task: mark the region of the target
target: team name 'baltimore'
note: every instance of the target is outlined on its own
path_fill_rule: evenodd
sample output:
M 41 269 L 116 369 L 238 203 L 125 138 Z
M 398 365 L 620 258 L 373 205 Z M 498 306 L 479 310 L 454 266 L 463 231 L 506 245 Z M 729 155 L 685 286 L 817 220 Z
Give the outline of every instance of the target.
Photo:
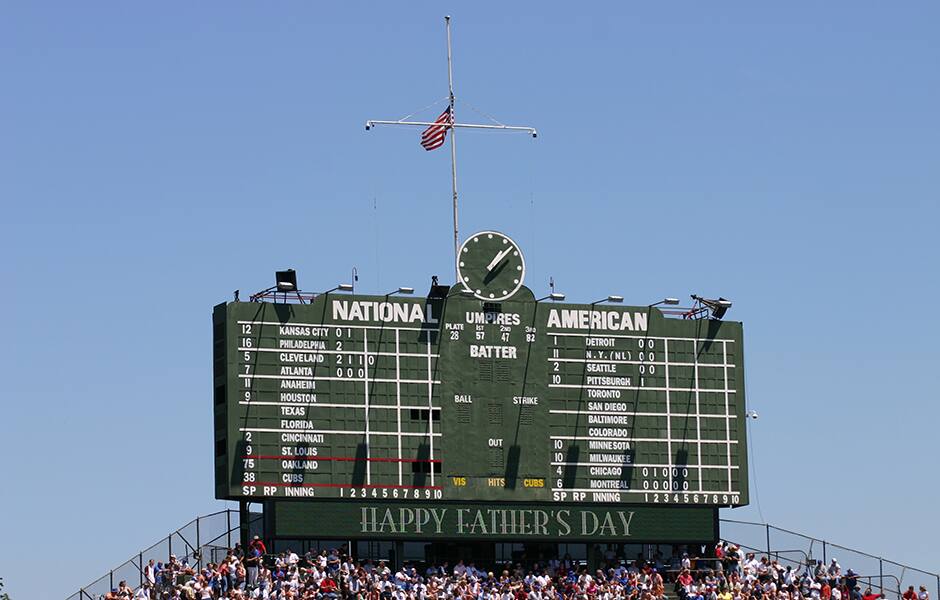
M 399 303 L 380 301 L 359 301 L 333 300 L 332 305 L 332 315 L 334 320 L 349 321 L 411 322 L 439 323 L 437 318 L 433 314 L 432 306 L 428 305 L 426 307 L 416 303 Z
M 611 310 L 551 309 L 548 316 L 547 327 L 552 328 L 595 330 L 646 331 L 648 327 L 648 314 L 640 312 L 630 312 Z

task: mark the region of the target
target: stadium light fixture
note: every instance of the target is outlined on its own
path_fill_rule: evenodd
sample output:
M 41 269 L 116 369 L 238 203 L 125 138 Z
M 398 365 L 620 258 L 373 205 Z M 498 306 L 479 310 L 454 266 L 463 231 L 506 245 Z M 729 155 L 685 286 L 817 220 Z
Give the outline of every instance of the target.
M 336 291 L 352 292 L 354 289 L 354 285 L 346 283 L 342 283 L 324 292 L 326 294 Z
M 427 295 L 427 300 L 444 299 L 448 298 L 451 287 L 452 286 L 440 284 L 439 279 L 437 275 L 433 275 L 431 278 L 431 285 Z
M 677 298 L 668 297 L 649 305 L 650 308 L 660 305 L 679 305 L 679 299 Z
M 414 288 L 410 287 L 399 287 L 393 291 L 386 294 L 386 297 L 396 294 L 410 295 L 414 293 Z
M 297 291 L 297 283 L 296 272 L 292 269 L 287 269 L 283 271 L 276 271 L 276 289 L 280 292 L 288 292 Z
M 566 295 L 563 293 L 559 293 L 553 292 L 548 295 L 544 297 L 537 299 L 536 302 L 540 302 L 549 299 L 553 301 L 563 301 L 566 299 Z
M 614 303 L 623 303 L 624 299 L 622 296 L 616 295 L 610 295 L 605 298 L 591 303 L 592 306 L 601 303 L 605 302 Z

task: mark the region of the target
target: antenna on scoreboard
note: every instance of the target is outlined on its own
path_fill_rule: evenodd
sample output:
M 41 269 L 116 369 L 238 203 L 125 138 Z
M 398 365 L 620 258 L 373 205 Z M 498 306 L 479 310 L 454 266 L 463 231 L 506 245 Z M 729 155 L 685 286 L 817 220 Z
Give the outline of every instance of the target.
M 535 139 L 539 134 L 535 128 L 527 126 L 514 126 L 506 125 L 487 115 L 494 124 L 476 124 L 456 122 L 455 109 L 456 97 L 454 93 L 452 59 L 450 16 L 444 16 L 447 42 L 447 59 L 449 92 L 447 97 L 448 107 L 434 122 L 426 121 L 408 121 L 409 115 L 398 120 L 367 120 L 365 126 L 367 131 L 378 125 L 401 125 L 426 127 L 421 139 L 422 146 L 427 150 L 433 150 L 443 145 L 447 132 L 450 132 L 453 216 L 453 230 L 455 265 L 455 275 L 458 279 L 456 260 L 459 250 L 458 215 L 457 168 L 456 155 L 456 137 L 455 133 L 457 128 L 489 130 L 518 131 L 528 133 Z M 424 110 L 439 103 L 439 101 L 427 106 Z

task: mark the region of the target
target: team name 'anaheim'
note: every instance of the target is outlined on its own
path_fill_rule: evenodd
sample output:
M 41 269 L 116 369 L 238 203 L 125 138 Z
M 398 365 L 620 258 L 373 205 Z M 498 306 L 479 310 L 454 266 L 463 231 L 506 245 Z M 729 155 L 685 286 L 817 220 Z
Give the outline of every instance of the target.
M 434 317 L 431 305 L 424 306 L 420 304 L 382 301 L 358 301 L 332 300 L 332 315 L 334 320 L 343 321 L 417 322 L 438 323 L 438 319 Z
M 630 312 L 611 310 L 550 309 L 546 327 L 555 328 L 592 330 L 635 331 L 646 331 L 648 327 L 648 314 L 640 312 Z

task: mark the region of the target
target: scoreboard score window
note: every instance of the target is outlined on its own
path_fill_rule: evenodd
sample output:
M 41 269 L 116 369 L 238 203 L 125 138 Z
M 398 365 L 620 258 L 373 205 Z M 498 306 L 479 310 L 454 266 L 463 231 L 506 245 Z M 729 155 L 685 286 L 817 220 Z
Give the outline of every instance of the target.
M 303 498 L 337 500 L 536 502 L 736 506 L 748 503 L 742 327 L 737 321 L 668 319 L 658 308 L 538 302 L 522 282 L 521 267 L 505 283 L 487 275 L 502 264 L 525 266 L 498 246 L 495 253 L 481 251 L 478 288 L 469 255 L 458 275 L 466 281 L 442 297 L 413 298 L 326 293 L 307 304 L 232 302 L 214 307 L 216 497 L 243 500 Z

